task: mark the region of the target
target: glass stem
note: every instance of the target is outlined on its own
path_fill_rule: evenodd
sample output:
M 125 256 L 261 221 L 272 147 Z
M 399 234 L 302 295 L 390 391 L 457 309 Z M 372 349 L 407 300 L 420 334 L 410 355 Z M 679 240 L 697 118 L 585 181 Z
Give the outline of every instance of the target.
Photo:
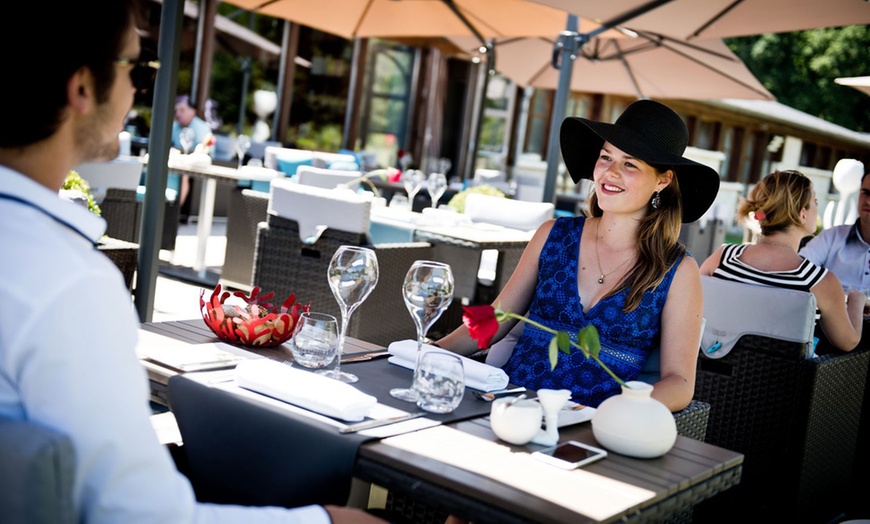
M 349 311 L 342 311 L 341 318 L 341 330 L 339 338 L 339 342 L 337 354 L 337 359 L 333 374 L 337 377 L 341 374 L 340 369 L 341 361 L 343 350 L 344 343 L 346 335 L 349 318 Z
M 417 344 L 417 348 L 415 364 L 414 371 L 414 380 L 412 383 L 412 388 L 416 381 L 417 376 L 419 371 L 421 360 L 423 341 L 426 335 L 423 334 L 418 334 Z

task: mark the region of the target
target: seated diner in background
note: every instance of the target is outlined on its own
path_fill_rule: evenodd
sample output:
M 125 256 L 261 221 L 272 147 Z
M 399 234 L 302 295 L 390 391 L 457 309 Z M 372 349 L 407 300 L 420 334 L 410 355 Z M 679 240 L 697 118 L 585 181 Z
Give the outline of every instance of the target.
M 755 244 L 726 244 L 717 249 L 701 266 L 701 274 L 739 282 L 811 292 L 817 300 L 817 320 L 826 338 L 837 349 L 850 352 L 859 343 L 862 332 L 862 315 L 866 297 L 859 291 L 852 291 L 846 296 L 838 278 L 834 273 L 797 254 L 801 240 L 814 232 L 817 224 L 818 206 L 812 181 L 799 171 L 774 171 L 760 181 L 738 208 L 737 217 L 745 221 L 752 217 L 759 223 L 761 235 Z
M 853 225 L 846 224 L 825 229 L 815 236 L 798 253 L 815 264 L 826 268 L 835 274 L 845 288 L 861 288 L 870 290 L 870 175 L 868 171 L 862 178 L 857 203 L 858 218 Z
M 534 322 L 573 334 L 590 324 L 598 329 L 601 345 L 600 359 L 624 381 L 637 379 L 649 355 L 658 347 L 661 353 L 661 379 L 654 384 L 653 396 L 674 412 L 683 409 L 692 401 L 701 328 L 703 301 L 698 265 L 678 240 L 681 224 L 697 220 L 710 206 L 718 193 L 719 177 L 716 170 L 682 157 L 689 139 L 686 125 L 676 112 L 657 102 L 642 99 L 630 105 L 614 124 L 569 117 L 562 123 L 560 140 L 563 157 L 574 182 L 592 178 L 594 191 L 589 200 L 590 217 L 562 217 L 542 223 L 525 250 L 514 274 L 492 305 L 506 312 L 525 313 Z M 527 322 L 508 361 L 503 366 L 512 383 L 534 389 L 571 389 L 573 401 L 596 407 L 607 398 L 620 392 L 620 385 L 580 351 L 561 356 L 551 372 L 547 351 L 551 334 Z M 465 326 L 461 326 L 437 342 L 442 347 L 467 356 L 479 349 Z M 492 342 L 500 341 L 516 325 L 516 320 L 501 322 Z

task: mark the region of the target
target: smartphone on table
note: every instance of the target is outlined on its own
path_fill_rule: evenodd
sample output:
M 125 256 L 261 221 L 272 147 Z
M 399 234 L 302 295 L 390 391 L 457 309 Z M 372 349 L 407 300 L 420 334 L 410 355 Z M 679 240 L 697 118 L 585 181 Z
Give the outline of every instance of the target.
M 557 445 L 543 449 L 532 453 L 532 457 L 552 465 L 568 470 L 577 468 L 603 458 L 607 456 L 607 451 L 578 441 L 568 441 Z

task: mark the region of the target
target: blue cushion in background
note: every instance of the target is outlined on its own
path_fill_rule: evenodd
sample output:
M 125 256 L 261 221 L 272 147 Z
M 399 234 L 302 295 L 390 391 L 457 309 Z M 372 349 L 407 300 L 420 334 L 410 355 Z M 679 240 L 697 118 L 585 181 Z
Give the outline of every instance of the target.
M 340 170 L 349 171 L 360 171 L 358 162 L 335 161 L 328 164 L 328 169 Z
M 295 175 L 296 171 L 299 166 L 313 166 L 313 162 L 311 157 L 307 158 L 297 158 L 279 157 L 276 159 L 278 166 L 278 170 L 289 176 Z

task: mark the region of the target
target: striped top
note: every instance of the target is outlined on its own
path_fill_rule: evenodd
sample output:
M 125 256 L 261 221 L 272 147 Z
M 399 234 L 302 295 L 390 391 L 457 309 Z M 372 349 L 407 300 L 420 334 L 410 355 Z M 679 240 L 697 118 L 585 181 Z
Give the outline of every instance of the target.
M 713 276 L 721 279 L 745 283 L 810 292 L 813 287 L 824 278 L 828 270 L 805 259 L 796 269 L 778 272 L 770 272 L 757 269 L 741 261 L 740 257 L 749 244 L 725 244 L 718 267 L 713 271 Z M 820 320 L 820 311 L 816 308 L 816 320 Z

